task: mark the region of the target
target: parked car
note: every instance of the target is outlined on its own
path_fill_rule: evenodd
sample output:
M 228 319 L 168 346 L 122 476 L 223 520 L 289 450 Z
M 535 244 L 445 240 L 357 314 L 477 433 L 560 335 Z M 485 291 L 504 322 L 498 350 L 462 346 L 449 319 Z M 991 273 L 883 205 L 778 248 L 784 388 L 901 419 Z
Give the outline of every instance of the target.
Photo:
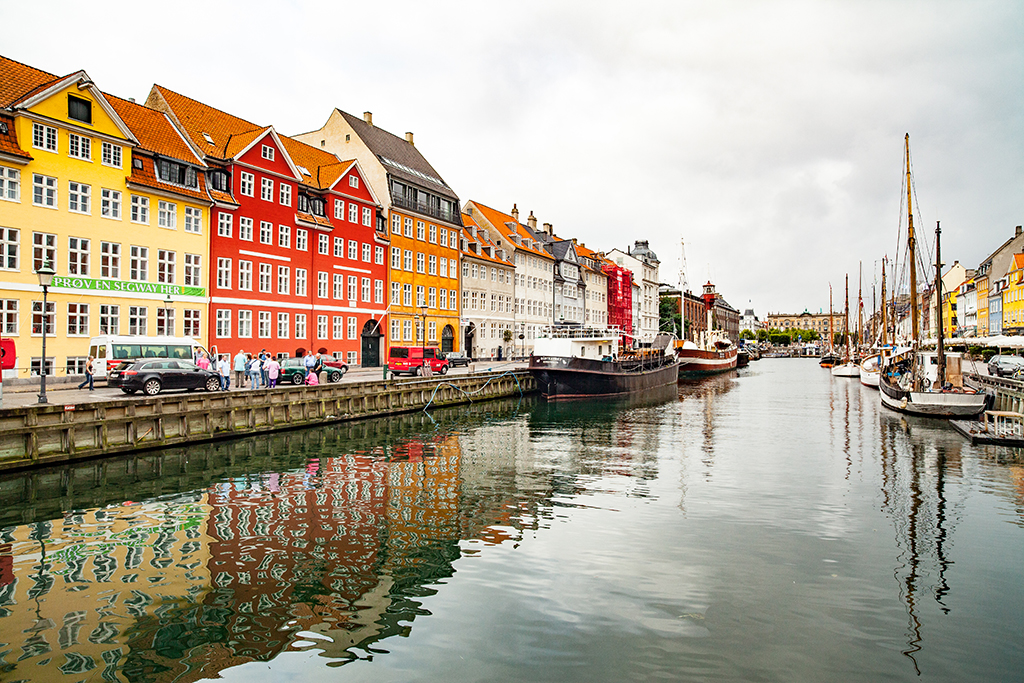
M 446 354 L 445 357 L 451 367 L 468 366 L 470 362 L 470 358 L 467 357 L 464 352 L 453 351 Z
M 281 373 L 279 379 L 279 384 L 290 383 L 296 385 L 304 384 L 306 371 L 304 358 L 287 358 L 280 361 Z M 342 361 L 327 357 L 323 357 L 324 363 L 324 373 L 326 373 L 327 381 L 332 383 L 340 381 L 348 370 L 348 365 Z
M 158 394 L 164 390 L 192 390 L 201 388 L 211 392 L 220 390 L 220 380 L 217 372 L 202 369 L 189 360 L 177 360 L 160 359 L 124 362 L 108 374 L 108 385 L 120 388 L 125 394 L 133 394 L 137 391 L 141 391 L 150 396 Z
M 990 375 L 1001 377 L 1010 376 L 1024 369 L 1024 357 L 1011 355 L 998 355 L 992 357 L 989 362 L 987 367 Z
M 436 347 L 390 347 L 388 368 L 394 375 L 405 374 L 415 376 L 423 373 L 422 367 L 426 364 L 430 369 L 432 373 L 446 374 L 450 363 L 443 356 Z
M 328 382 L 337 382 L 341 380 L 344 375 L 348 372 L 349 367 L 344 361 L 327 356 L 322 355 Z

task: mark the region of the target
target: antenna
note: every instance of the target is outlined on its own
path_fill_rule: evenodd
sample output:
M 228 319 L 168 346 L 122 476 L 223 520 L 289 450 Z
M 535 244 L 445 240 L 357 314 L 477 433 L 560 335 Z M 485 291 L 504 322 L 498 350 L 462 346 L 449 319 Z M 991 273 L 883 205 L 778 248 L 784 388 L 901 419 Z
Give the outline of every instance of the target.
M 687 291 L 688 287 L 687 274 L 686 276 L 687 264 L 685 250 L 685 241 L 681 237 L 680 241 L 681 257 L 681 261 L 679 273 L 679 283 L 680 291 L 683 292 Z

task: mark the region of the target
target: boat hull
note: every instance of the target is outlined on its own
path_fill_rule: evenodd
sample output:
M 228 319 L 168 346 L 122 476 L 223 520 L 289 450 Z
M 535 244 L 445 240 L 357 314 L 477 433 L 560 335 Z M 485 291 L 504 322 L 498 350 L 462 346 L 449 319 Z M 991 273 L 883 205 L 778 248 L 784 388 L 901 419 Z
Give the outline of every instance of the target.
M 691 378 L 717 374 L 735 369 L 737 365 L 737 349 L 734 347 L 729 349 L 720 351 L 708 351 L 700 349 L 686 348 L 677 348 L 676 353 L 679 363 L 679 378 Z
M 536 378 L 541 395 L 548 400 L 564 400 L 619 396 L 645 391 L 676 383 L 680 364 L 670 357 L 656 367 L 645 369 L 633 369 L 616 362 L 587 359 L 546 356 L 535 356 L 530 359 L 530 372 Z
M 860 370 L 859 366 L 853 363 L 844 363 L 842 364 L 836 365 L 831 368 L 831 375 L 838 377 L 845 377 L 856 378 L 860 376 Z
M 868 387 L 877 388 L 879 387 L 880 376 L 879 365 L 880 358 L 877 354 L 864 359 L 860 364 L 859 373 L 861 383 Z
M 977 415 L 985 410 L 987 403 L 987 396 L 982 393 L 973 394 L 949 392 L 921 392 L 905 391 L 893 385 L 883 377 L 879 383 L 881 403 L 888 408 L 896 411 L 917 415 L 937 417 L 964 417 Z

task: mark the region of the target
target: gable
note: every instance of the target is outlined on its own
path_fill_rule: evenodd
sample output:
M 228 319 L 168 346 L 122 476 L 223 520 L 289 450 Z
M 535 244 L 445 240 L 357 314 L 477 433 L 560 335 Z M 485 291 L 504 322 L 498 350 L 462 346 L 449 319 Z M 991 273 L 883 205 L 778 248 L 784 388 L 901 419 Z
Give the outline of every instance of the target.
M 234 155 L 234 160 L 301 181 L 303 177 L 296 167 L 272 127 L 268 127 L 265 131 L 257 135 L 240 151 Z
M 138 143 L 129 128 L 102 94 L 83 71 L 78 73 L 33 94 L 17 104 L 15 108 L 53 120 L 69 127 L 87 130 L 93 133 L 123 140 L 128 143 Z M 88 120 L 82 121 L 74 115 L 86 112 Z
M 348 170 L 338 178 L 338 180 L 333 184 L 331 189 L 339 193 L 356 197 L 370 203 L 376 204 L 378 203 L 359 167 L 357 162 L 353 162 Z M 357 183 L 357 187 L 352 186 L 352 178 Z

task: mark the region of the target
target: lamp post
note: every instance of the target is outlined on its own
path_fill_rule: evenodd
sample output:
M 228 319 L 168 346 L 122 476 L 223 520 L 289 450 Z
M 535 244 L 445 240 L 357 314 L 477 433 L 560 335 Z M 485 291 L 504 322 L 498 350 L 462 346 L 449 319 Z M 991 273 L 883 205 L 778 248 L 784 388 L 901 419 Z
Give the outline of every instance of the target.
M 168 336 L 174 336 L 173 320 L 172 313 L 172 307 L 173 303 L 170 295 L 168 291 L 164 300 L 165 306 L 164 312 L 165 326 L 165 334 Z
M 55 272 L 49 260 L 46 260 L 43 264 L 36 272 L 41 287 L 43 291 L 42 322 L 42 354 L 40 366 L 40 392 L 38 395 L 38 404 L 47 404 L 46 387 L 46 341 L 48 316 L 47 313 L 47 301 L 48 287 L 51 285 Z

